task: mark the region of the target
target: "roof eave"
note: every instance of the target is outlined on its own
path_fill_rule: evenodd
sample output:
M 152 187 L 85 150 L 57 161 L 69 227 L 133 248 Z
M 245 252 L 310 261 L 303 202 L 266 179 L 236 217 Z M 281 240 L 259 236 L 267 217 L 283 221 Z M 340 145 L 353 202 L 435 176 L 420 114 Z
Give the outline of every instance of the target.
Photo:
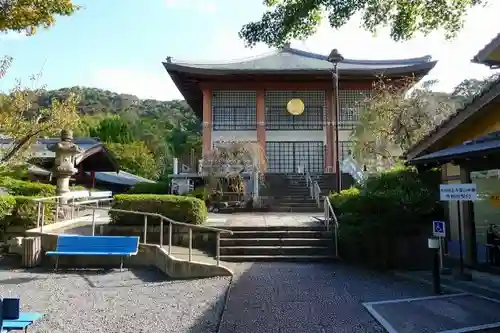
M 317 69 L 305 70 L 285 70 L 281 69 L 271 70 L 220 69 L 210 68 L 203 68 L 164 62 L 163 65 L 172 77 L 172 72 L 176 72 L 187 73 L 195 75 L 233 75 L 238 74 L 257 75 L 287 74 L 292 75 L 315 75 L 328 73 L 330 70 L 321 70 Z M 431 61 L 425 63 L 408 66 L 369 69 L 351 70 L 340 70 L 340 75 L 350 75 L 354 76 L 363 75 L 372 75 L 376 76 L 381 74 L 386 75 L 405 75 L 414 73 L 418 73 L 420 75 L 425 75 L 434 68 L 438 61 Z
M 410 160 L 415 158 L 443 137 L 462 123 L 482 109 L 500 95 L 500 81 L 486 93 L 472 102 L 463 109 L 459 111 L 441 126 L 436 129 L 434 133 L 425 138 L 407 151 L 405 157 Z
M 496 49 L 500 47 L 500 33 L 499 33 L 470 60 L 474 63 L 486 65 L 492 67 L 491 60 L 488 60 L 488 58 L 492 52 Z M 496 66 L 500 65 L 500 62 L 496 62 Z

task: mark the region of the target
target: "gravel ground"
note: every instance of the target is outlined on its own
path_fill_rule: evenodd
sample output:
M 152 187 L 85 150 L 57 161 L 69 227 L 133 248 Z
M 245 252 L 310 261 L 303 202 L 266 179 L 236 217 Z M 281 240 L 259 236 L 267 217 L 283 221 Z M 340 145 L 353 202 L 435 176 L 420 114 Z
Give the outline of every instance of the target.
M 45 314 L 44 318 L 28 330 L 33 333 L 81 333 L 85 332 L 128 333 L 172 332 L 179 333 L 215 333 L 222 309 L 225 293 L 230 282 L 229 278 L 219 278 L 183 281 L 166 281 L 164 277 L 155 270 L 130 270 L 105 272 L 101 271 L 78 271 L 58 273 L 48 272 L 0 270 L 0 295 L 4 297 L 13 296 L 21 296 L 21 310 L 41 312 Z
M 226 310 L 221 325 L 220 333 L 357 333 L 386 332 L 361 304 L 363 302 L 378 301 L 392 299 L 426 296 L 430 295 L 430 287 L 380 274 L 338 264 L 258 263 L 254 263 L 247 271 L 237 270 L 230 292 Z
M 0 296 L 21 296 L 22 311 L 35 311 L 45 313 L 45 318 L 30 329 L 31 333 L 81 333 L 85 332 L 128 333 L 136 332 L 215 333 L 222 309 L 226 290 L 230 282 L 229 278 L 219 278 L 184 281 L 168 281 L 155 270 L 111 271 L 76 271 L 63 273 L 10 271 L 0 270 Z M 384 332 L 383 328 L 374 320 L 360 303 L 390 299 L 426 296 L 430 294 L 429 286 L 338 264 L 262 263 L 233 264 L 235 275 L 220 327 L 220 333 L 358 333 Z

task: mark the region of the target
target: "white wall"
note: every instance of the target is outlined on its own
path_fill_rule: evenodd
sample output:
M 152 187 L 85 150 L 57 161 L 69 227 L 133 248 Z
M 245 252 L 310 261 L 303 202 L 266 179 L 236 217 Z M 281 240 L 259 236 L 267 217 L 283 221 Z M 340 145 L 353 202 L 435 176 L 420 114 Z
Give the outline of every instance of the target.
M 322 141 L 326 144 L 326 129 L 324 130 L 311 130 L 307 131 L 303 130 L 289 130 L 291 131 L 284 130 L 266 131 L 266 141 L 297 141 L 301 142 L 308 141 Z M 213 131 L 211 138 L 212 143 L 219 141 L 257 141 L 257 133 L 254 129 L 253 131 Z M 351 141 L 350 135 L 352 131 L 350 130 L 339 130 L 339 141 Z
M 211 137 L 211 139 L 212 143 L 220 141 L 257 141 L 257 134 L 256 130 L 252 130 L 254 131 L 213 131 Z
M 314 131 L 297 131 L 299 130 L 291 131 L 282 130 L 278 131 L 266 131 L 266 141 L 303 141 L 301 142 L 308 141 L 319 141 L 326 142 L 325 132 L 321 130 Z

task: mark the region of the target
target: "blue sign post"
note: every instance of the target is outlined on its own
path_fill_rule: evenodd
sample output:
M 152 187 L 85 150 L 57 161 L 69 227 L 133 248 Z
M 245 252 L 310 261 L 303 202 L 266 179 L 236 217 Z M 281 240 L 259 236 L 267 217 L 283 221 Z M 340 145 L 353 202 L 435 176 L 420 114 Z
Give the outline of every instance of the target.
M 444 248 L 443 250 L 444 244 L 444 240 L 446 236 L 446 225 L 445 221 L 433 221 L 433 236 L 439 238 L 440 247 L 439 250 L 439 262 L 440 270 L 443 271 L 444 263 L 443 264 L 444 258 Z
M 445 222 L 443 221 L 433 221 L 433 235 L 436 237 L 445 238 L 446 236 L 446 231 Z

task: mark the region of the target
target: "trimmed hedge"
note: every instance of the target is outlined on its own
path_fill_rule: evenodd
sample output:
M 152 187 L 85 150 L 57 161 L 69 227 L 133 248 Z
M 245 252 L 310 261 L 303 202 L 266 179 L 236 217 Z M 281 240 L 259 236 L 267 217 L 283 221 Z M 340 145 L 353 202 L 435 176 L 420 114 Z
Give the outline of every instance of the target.
M 47 184 L 38 182 L 26 181 L 13 178 L 9 177 L 0 177 L 0 187 L 6 188 L 9 193 L 14 196 L 42 197 L 48 197 L 56 195 L 56 186 L 51 184 Z M 73 191 L 86 190 L 86 188 L 82 186 L 72 186 L 69 188 Z
M 19 196 L 35 196 L 44 197 L 55 196 L 56 191 L 56 187 L 54 185 L 20 180 L 8 177 L 0 177 L 0 187 L 6 188 L 8 192 L 12 195 Z
M 193 197 L 170 195 L 142 194 L 122 194 L 114 196 L 112 208 L 117 209 L 156 213 L 160 214 L 175 221 L 199 225 L 205 222 L 208 214 L 206 204 L 201 200 Z M 120 225 L 142 225 L 144 221 L 142 216 L 131 214 L 114 212 L 110 212 L 112 223 Z M 155 224 L 159 223 L 159 219 L 150 218 L 147 223 Z
M 143 183 L 138 183 L 126 192 L 126 194 L 170 194 L 170 187 L 168 183 L 164 182 L 151 183 L 147 182 L 141 182 Z
M 0 196 L 0 221 L 2 221 L 9 216 L 12 212 L 12 211 L 16 204 L 16 201 L 14 197 L 9 195 L 2 195 L 4 196 Z
M 29 229 L 36 227 L 38 208 L 38 203 L 32 200 L 37 198 L 36 197 L 24 196 L 0 196 L 0 228 L 4 230 L 11 226 L 20 226 Z M 54 204 L 45 203 L 45 215 L 44 224 L 50 224 L 54 222 Z

